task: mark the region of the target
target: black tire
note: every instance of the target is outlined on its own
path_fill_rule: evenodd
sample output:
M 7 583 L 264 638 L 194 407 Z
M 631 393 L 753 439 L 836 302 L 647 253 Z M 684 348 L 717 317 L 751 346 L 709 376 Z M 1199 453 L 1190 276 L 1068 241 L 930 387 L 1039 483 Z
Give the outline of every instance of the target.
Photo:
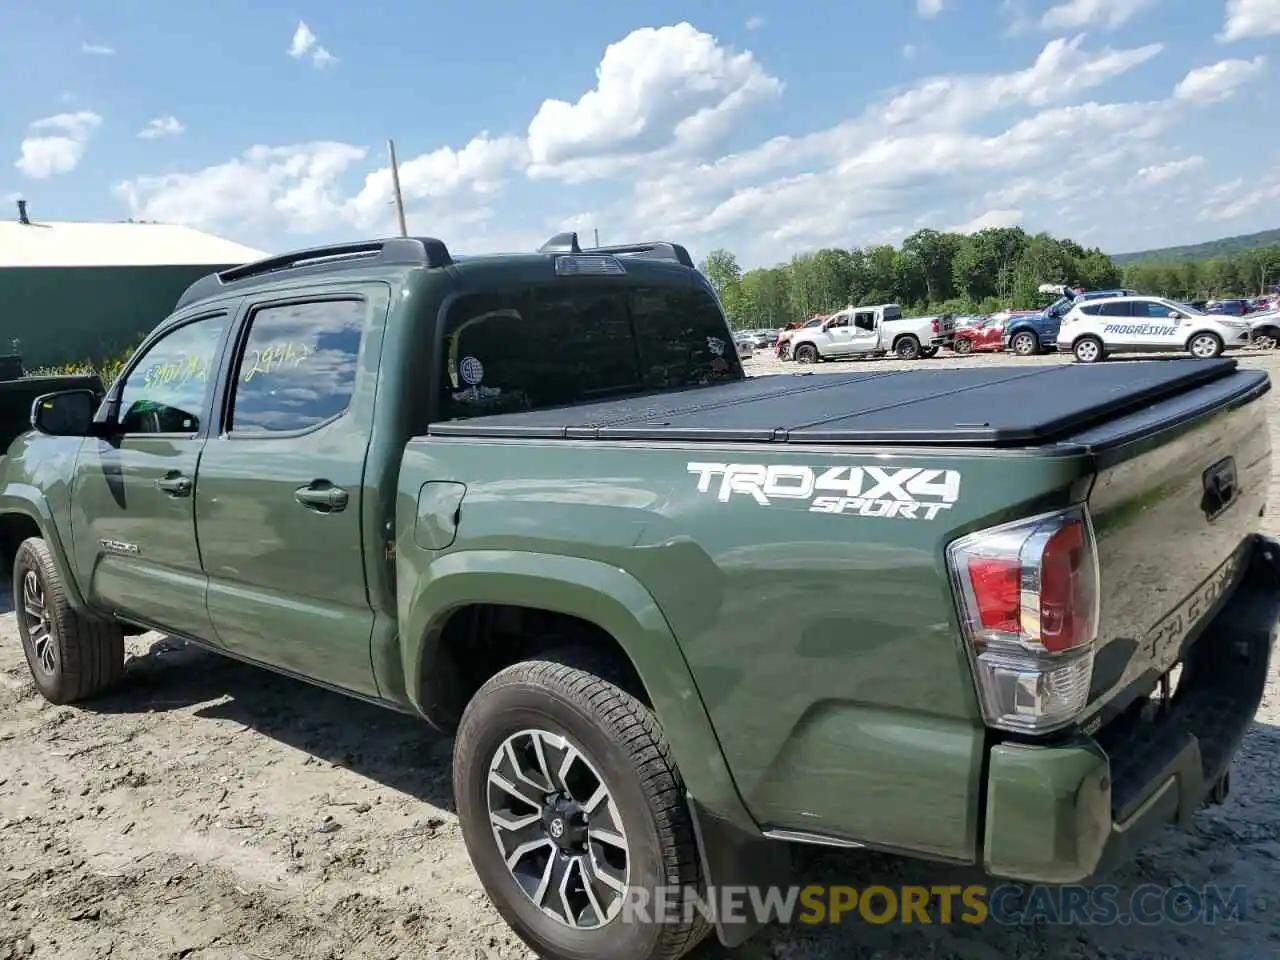
M 799 363 L 817 363 L 821 359 L 817 349 L 813 344 L 807 343 L 802 343 L 795 346 L 793 353 L 795 361 Z
M 919 340 L 913 335 L 904 335 L 897 340 L 894 344 L 894 352 L 897 358 L 901 360 L 914 360 L 920 357 L 921 353 L 921 345 Z
M 1078 338 L 1073 345 L 1073 353 L 1077 361 L 1083 363 L 1093 363 L 1102 361 L 1105 357 L 1103 342 L 1096 336 L 1089 335 Z
M 1187 343 L 1187 350 L 1195 357 L 1205 359 L 1215 358 L 1221 355 L 1225 349 L 1224 341 L 1217 334 L 1207 331 L 1203 331 L 1190 337 Z
M 110 621 L 87 618 L 76 612 L 69 603 L 63 581 L 46 542 L 40 538 L 28 538 L 18 547 L 13 566 L 13 596 L 21 641 L 32 678 L 39 693 L 53 704 L 67 704 L 90 699 L 107 691 L 117 684 L 124 672 L 124 635 L 120 626 Z M 44 610 L 44 619 L 36 616 L 32 599 L 38 599 Z M 43 625 L 47 630 L 48 641 L 44 642 L 39 628 Z
M 928 347 L 922 348 L 920 356 L 926 359 L 931 359 L 937 355 L 939 351 L 938 346 L 932 346 Z
M 1258 349 L 1265 350 L 1270 350 L 1280 348 L 1280 329 L 1273 327 L 1261 327 L 1253 332 L 1253 346 Z
M 968 355 L 972 350 L 972 342 L 966 338 L 961 338 L 954 341 L 952 347 L 953 352 L 959 355 Z
M 1022 356 L 1037 355 L 1040 351 L 1040 342 L 1038 336 L 1033 332 L 1024 330 L 1017 333 L 1010 339 L 1010 349 L 1015 355 Z
M 628 848 L 628 892 L 647 889 L 651 906 L 656 887 L 690 888 L 705 896 L 697 845 L 682 779 L 656 717 L 642 702 L 602 675 L 610 673 L 576 652 L 562 652 L 515 664 L 499 672 L 482 686 L 466 707 L 456 737 L 454 755 L 454 791 L 464 839 L 475 870 L 495 907 L 520 938 L 546 960 L 676 960 L 697 945 L 711 929 L 699 912 L 666 918 L 669 922 L 643 922 L 622 914 L 593 929 L 576 929 L 543 911 L 512 875 L 490 819 L 490 766 L 508 738 L 532 728 L 565 738 L 599 775 L 615 805 Z

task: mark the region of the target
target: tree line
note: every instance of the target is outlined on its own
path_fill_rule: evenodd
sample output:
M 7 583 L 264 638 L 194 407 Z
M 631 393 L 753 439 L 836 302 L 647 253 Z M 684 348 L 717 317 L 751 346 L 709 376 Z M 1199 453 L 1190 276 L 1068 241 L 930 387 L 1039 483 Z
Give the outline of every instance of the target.
M 1124 286 L 1146 293 L 1180 299 L 1256 294 L 1265 285 L 1280 283 L 1280 245 L 1216 257 L 1210 260 L 1157 263 L 1138 261 L 1120 267 L 1100 249 L 1042 233 L 1029 234 L 1019 227 L 992 227 L 968 235 L 924 229 L 910 235 L 898 247 L 888 244 L 853 249 L 829 248 L 793 256 L 789 262 L 742 272 L 734 253 L 724 249 L 712 250 L 699 266 L 718 293 L 732 324 L 740 328 L 772 328 L 851 305 L 897 302 L 909 313 L 987 313 L 1002 309 L 1030 309 L 1047 303 L 1039 288 L 1045 282 L 1095 290 Z

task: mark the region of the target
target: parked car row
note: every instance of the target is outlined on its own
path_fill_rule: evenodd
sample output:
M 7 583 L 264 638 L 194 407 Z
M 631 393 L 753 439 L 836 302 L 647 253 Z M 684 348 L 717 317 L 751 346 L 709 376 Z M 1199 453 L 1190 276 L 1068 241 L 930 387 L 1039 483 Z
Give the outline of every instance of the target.
M 778 358 L 803 363 L 891 355 L 899 359 L 931 358 L 945 347 L 960 355 L 982 352 L 1009 352 L 1021 357 L 1069 349 L 1080 362 L 1095 362 L 1115 354 L 1146 352 L 1187 352 L 1196 357 L 1215 357 L 1228 350 L 1250 347 L 1273 349 L 1280 347 L 1280 310 L 1236 316 L 1228 310 L 1218 311 L 1122 288 L 1096 291 L 1066 290 L 1060 298 L 1042 310 L 1010 310 L 984 315 L 906 317 L 898 303 L 851 307 L 827 316 L 816 316 L 781 331 L 741 331 L 736 335 L 741 357 L 771 347 Z

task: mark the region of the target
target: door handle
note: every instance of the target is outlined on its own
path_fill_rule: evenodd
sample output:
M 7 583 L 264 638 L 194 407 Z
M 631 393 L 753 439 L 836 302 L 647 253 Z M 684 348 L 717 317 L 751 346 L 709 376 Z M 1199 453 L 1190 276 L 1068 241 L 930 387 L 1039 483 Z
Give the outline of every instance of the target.
M 331 485 L 327 481 L 317 480 L 308 485 L 300 487 L 295 490 L 295 499 L 304 506 L 322 513 L 340 512 L 346 508 L 349 498 L 347 491 L 343 488 Z
M 190 496 L 193 486 L 190 478 L 176 473 L 172 473 L 156 480 L 155 484 L 157 488 L 165 492 L 171 497 L 177 498 Z

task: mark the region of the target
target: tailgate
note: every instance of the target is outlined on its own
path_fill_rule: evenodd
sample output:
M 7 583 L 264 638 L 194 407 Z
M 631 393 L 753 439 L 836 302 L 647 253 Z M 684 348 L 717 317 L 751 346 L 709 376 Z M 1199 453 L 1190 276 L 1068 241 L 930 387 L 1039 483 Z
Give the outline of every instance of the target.
M 1086 726 L 1094 730 L 1154 689 L 1230 595 L 1243 573 L 1249 536 L 1259 528 L 1271 474 L 1271 447 L 1265 400 L 1269 382 L 1243 370 L 1225 382 L 1213 383 L 1160 406 L 1183 406 L 1184 424 L 1163 429 L 1134 433 L 1109 451 L 1099 454 L 1100 468 L 1088 500 L 1096 534 L 1101 583 L 1099 635 Z

